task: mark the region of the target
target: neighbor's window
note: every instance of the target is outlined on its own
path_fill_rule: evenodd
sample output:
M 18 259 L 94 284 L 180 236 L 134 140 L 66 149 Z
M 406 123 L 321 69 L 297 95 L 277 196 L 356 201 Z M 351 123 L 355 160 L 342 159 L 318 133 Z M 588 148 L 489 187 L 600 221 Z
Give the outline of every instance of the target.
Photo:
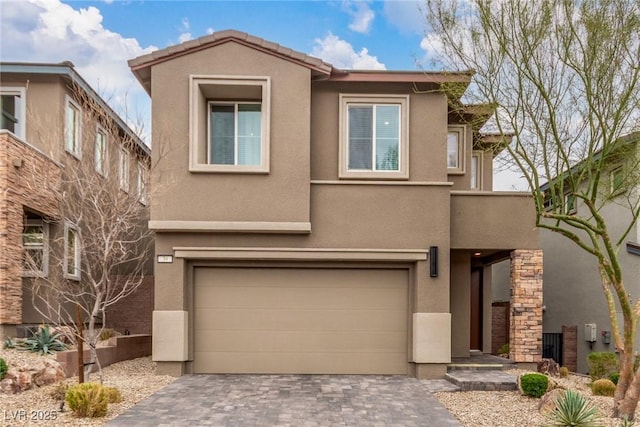
M 76 280 L 80 280 L 80 267 L 81 263 L 80 250 L 80 241 L 77 228 L 73 225 L 65 223 L 64 232 L 65 255 L 64 262 L 65 269 L 64 271 L 65 277 Z
M 576 213 L 576 198 L 574 194 L 572 193 L 565 193 L 564 196 L 563 202 L 564 210 L 565 213 L 570 215 Z
M 74 156 L 79 158 L 81 154 L 81 109 L 70 97 L 66 97 L 66 111 L 65 134 L 65 149 Z
M 341 95 L 340 162 L 340 178 L 369 178 L 384 179 L 389 178 L 404 179 L 408 178 L 408 141 L 407 135 L 408 107 L 408 96 L 389 96 L 377 95 L 373 96 Z
M 0 102 L 1 106 L 0 129 L 5 129 L 11 132 L 18 137 L 25 139 L 25 118 L 26 114 L 25 101 L 25 88 L 21 87 L 2 87 L 0 90 Z
M 482 166 L 483 152 L 479 151 L 473 151 L 472 153 L 470 169 L 470 188 L 473 190 L 478 190 L 482 189 Z
M 464 148 L 465 132 L 463 126 L 449 126 L 447 136 L 447 167 L 449 173 L 460 173 L 464 172 Z
M 129 191 L 129 153 L 123 147 L 119 151 L 118 174 L 120 188 L 124 191 Z
M 48 224 L 41 218 L 28 218 L 25 223 L 22 235 L 22 248 L 23 252 L 22 256 L 23 276 L 30 277 L 39 277 L 46 276 L 48 268 Z
M 138 200 L 143 204 L 147 205 L 147 168 L 142 162 L 138 162 L 137 167 L 137 182 Z
M 97 128 L 96 135 L 94 157 L 95 171 L 104 176 L 106 175 L 106 166 L 107 144 L 107 136 L 105 131 L 101 128 Z
M 210 76 L 191 76 L 190 143 L 190 171 L 196 172 L 269 173 L 269 133 L 270 77 Z
M 616 195 L 621 193 L 624 191 L 624 187 L 625 181 L 623 169 L 622 167 L 617 167 L 611 171 L 610 176 L 611 190 L 611 194 Z

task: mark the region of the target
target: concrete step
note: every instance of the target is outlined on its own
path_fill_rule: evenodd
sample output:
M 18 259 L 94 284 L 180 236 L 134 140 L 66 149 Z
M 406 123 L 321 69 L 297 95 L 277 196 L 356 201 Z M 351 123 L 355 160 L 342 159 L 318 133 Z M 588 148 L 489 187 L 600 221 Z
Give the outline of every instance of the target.
M 447 366 L 447 372 L 464 370 L 477 371 L 481 371 L 486 370 L 490 371 L 495 370 L 501 370 L 505 369 L 505 365 L 497 363 L 493 364 L 485 364 L 463 363 L 452 363 Z
M 498 391 L 517 390 L 516 376 L 499 370 L 452 370 L 445 375 L 445 379 L 459 387 L 461 391 Z

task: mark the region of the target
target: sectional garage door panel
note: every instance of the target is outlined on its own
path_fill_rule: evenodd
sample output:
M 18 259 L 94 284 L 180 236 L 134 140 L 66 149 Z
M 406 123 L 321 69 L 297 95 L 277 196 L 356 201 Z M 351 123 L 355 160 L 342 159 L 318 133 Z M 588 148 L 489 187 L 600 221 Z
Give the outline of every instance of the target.
M 277 268 L 195 268 L 194 320 L 195 349 L 194 360 L 194 371 L 200 373 L 348 373 L 407 374 L 407 336 L 408 270 L 390 269 L 299 269 Z

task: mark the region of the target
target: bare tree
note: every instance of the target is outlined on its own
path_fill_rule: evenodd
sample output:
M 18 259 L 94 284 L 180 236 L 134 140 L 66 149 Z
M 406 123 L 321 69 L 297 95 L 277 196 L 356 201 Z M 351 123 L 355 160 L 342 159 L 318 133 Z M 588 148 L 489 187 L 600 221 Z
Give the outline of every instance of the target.
M 620 358 L 621 372 L 615 394 L 614 416 L 633 418 L 640 394 L 640 370 L 633 372 L 633 356 L 640 316 L 640 301 L 634 303 L 626 289 L 619 257 L 620 249 L 640 215 L 638 191 L 638 148 L 640 115 L 640 3 L 636 0 L 541 0 L 529 2 L 517 0 L 456 2 L 444 0 L 426 0 L 426 15 L 431 39 L 440 50 L 440 61 L 449 67 L 471 69 L 477 72 L 466 96 L 472 102 L 488 103 L 496 108 L 494 126 L 497 132 L 514 134 L 512 142 L 506 146 L 510 161 L 522 172 L 534 196 L 538 227 L 563 235 L 592 256 L 600 272 L 603 292 L 608 305 L 613 336 Z M 624 207 L 623 224 L 614 226 L 604 213 L 603 207 L 612 202 Z M 611 165 L 623 161 L 625 166 L 615 178 L 610 178 Z M 582 206 L 577 212 L 572 208 L 576 202 Z M 615 315 L 618 307 L 622 314 L 622 321 Z
M 83 342 L 89 347 L 92 363 L 96 363 L 101 377 L 101 368 L 96 349 L 102 331 L 108 321 L 107 316 L 110 307 L 126 298 L 138 289 L 146 276 L 151 274 L 154 247 L 152 232 L 147 228 L 148 214 L 150 157 L 136 136 L 123 128 L 95 97 L 74 84 L 71 89 L 75 101 L 82 111 L 82 143 L 84 150 L 82 158 L 74 158 L 67 154 L 61 185 L 53 189 L 58 202 L 57 216 L 50 218 L 53 227 L 48 275 L 33 280 L 31 290 L 34 308 L 46 319 L 56 325 L 72 326 L 79 344 Z M 41 261 L 25 259 L 26 264 Z M 81 312 L 80 321 L 77 315 L 78 307 Z M 62 134 L 58 140 L 68 137 Z

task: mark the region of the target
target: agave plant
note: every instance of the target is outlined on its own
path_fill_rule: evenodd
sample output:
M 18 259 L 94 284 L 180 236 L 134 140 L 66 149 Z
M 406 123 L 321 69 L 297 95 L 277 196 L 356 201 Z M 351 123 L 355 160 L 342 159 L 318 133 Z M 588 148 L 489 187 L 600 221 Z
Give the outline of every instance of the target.
M 580 393 L 574 390 L 568 389 L 556 402 L 556 406 L 554 410 L 547 413 L 547 417 L 552 426 L 598 427 L 604 426 L 603 425 L 596 408 Z
M 33 334 L 31 338 L 29 338 L 22 343 L 21 349 L 33 352 L 37 352 L 41 355 L 46 354 L 52 354 L 57 351 L 63 351 L 67 349 L 65 344 L 60 340 L 61 334 L 57 332 L 51 332 L 48 326 L 40 326 L 39 330 Z

